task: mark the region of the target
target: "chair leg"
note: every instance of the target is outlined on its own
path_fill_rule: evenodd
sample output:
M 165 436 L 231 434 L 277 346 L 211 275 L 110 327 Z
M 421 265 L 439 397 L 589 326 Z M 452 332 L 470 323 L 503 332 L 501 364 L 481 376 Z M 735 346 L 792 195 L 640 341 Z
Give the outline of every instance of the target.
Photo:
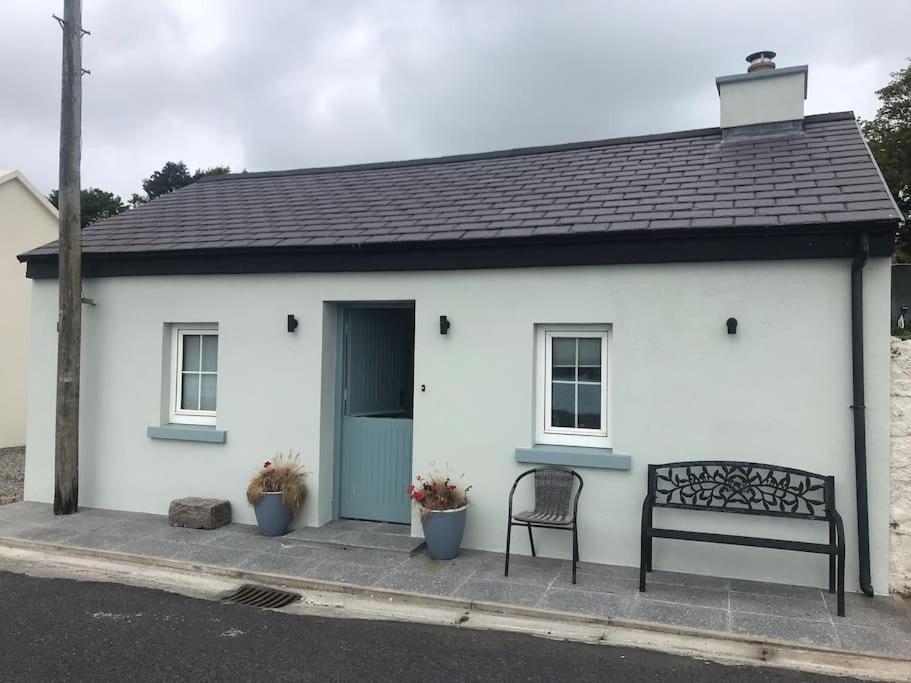
M 574 522 L 573 527 L 573 546 L 572 569 L 572 584 L 576 585 L 577 579 L 577 571 L 578 549 L 578 541 L 577 528 Z
M 528 532 L 531 551 L 532 556 L 536 558 L 536 553 L 533 538 L 532 532 L 532 528 L 530 524 L 527 525 Z
M 836 554 L 829 554 L 829 593 L 836 593 L 836 575 L 837 569 Z M 830 522 L 829 529 L 829 543 L 832 547 L 837 545 L 836 529 L 834 524 Z
M 510 520 L 508 524 L 507 531 L 506 548 L 505 561 L 504 576 L 508 577 L 509 564 L 512 521 Z

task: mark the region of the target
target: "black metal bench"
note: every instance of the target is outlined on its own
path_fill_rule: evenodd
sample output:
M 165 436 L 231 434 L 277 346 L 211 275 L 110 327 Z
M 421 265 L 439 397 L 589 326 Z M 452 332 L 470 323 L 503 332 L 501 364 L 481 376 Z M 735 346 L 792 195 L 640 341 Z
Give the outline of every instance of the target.
M 652 570 L 652 539 L 660 538 L 717 543 L 824 554 L 829 555 L 829 593 L 837 593 L 838 616 L 844 616 L 844 564 L 845 554 L 843 522 L 835 507 L 834 478 L 796 469 L 765 464 L 730 461 L 690 461 L 648 466 L 648 491 L 643 503 L 641 529 L 640 591 L 646 592 L 646 572 Z M 656 507 L 744 514 L 823 521 L 829 525 L 829 543 L 818 543 L 658 528 L 653 527 L 653 511 Z

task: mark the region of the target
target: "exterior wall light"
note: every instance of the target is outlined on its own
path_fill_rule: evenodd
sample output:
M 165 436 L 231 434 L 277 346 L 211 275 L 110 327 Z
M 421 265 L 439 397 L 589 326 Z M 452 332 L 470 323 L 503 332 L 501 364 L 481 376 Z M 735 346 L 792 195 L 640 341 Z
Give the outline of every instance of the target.
M 287 331 L 290 333 L 294 333 L 299 326 L 299 322 L 293 314 L 287 314 Z
M 738 322 L 736 318 L 732 317 L 726 320 L 727 332 L 728 334 L 732 335 L 737 333 L 737 328 Z
M 446 315 L 440 315 L 440 334 L 444 335 L 448 334 L 448 330 L 451 328 L 451 323 L 448 319 Z

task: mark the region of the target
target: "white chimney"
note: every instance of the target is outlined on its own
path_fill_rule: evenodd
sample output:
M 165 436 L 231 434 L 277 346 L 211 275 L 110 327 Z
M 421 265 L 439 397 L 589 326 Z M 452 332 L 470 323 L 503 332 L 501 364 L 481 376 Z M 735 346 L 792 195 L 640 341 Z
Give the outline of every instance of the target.
M 717 77 L 716 84 L 720 98 L 720 126 L 725 129 L 781 122 L 801 122 L 804 116 L 804 101 L 806 97 L 808 69 L 806 65 L 777 69 L 773 60 L 777 53 L 770 51 L 761 51 L 749 55 L 745 60 L 750 63 L 746 73 Z

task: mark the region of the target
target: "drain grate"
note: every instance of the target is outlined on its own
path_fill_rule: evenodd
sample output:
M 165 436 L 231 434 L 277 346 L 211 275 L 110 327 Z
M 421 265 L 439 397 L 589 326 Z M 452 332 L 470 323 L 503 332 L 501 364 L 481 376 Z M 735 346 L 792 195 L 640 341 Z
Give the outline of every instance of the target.
M 252 585 L 242 585 L 235 591 L 223 599 L 234 604 L 246 605 L 262 608 L 280 608 L 300 599 L 300 594 Z

